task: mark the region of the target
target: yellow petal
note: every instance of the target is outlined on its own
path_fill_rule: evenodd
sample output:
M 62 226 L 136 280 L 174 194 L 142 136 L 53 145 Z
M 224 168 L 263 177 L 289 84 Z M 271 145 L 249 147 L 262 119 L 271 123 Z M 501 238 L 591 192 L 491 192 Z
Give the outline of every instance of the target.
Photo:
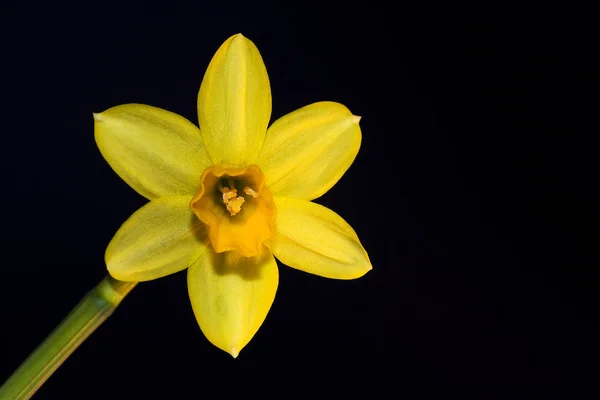
M 198 96 L 198 110 L 199 122 L 205 144 L 212 159 L 217 164 L 226 164 L 239 167 L 252 164 L 258 155 L 263 143 L 271 112 L 271 94 L 269 81 L 266 69 L 261 56 L 255 44 L 240 34 L 231 37 L 220 47 L 210 63 L 201 85 Z
M 268 130 L 262 150 L 256 164 L 260 166 L 267 178 L 266 184 L 273 194 L 310 200 L 321 196 L 337 182 L 353 162 L 358 152 L 361 142 L 360 117 L 355 116 L 342 104 L 331 102 L 318 102 L 302 108 L 284 116 L 273 123 Z
M 244 346 L 249 342 L 263 322 L 274 300 L 278 284 L 278 270 L 276 261 L 265 247 L 263 253 L 255 257 L 242 257 L 235 252 L 215 253 L 209 250 L 188 269 L 188 287 L 191 303 L 200 328 L 211 343 L 235 357 Z
M 105 257 L 109 273 L 116 279 L 124 281 L 144 281 L 156 279 L 185 269 L 195 261 L 205 250 L 207 241 L 204 226 L 195 216 L 189 207 L 190 196 L 170 196 L 151 201 L 133 214 L 119 229 L 108 246 Z
M 272 240 L 265 243 L 279 260 L 283 263 L 299 270 L 329 278 L 340 279 L 352 279 L 360 277 L 372 269 L 370 261 L 356 234 L 349 224 L 333 211 L 320 205 L 304 200 L 276 196 L 274 198 L 277 209 L 276 220 L 276 231 Z
M 135 190 L 143 196 L 149 199 L 178 194 L 192 194 L 197 190 L 201 174 L 205 168 L 212 164 L 202 142 L 201 134 L 196 126 L 181 116 L 159 108 L 138 104 L 127 104 L 111 108 L 102 113 L 94 114 L 96 142 L 103 156 L 117 174 Z

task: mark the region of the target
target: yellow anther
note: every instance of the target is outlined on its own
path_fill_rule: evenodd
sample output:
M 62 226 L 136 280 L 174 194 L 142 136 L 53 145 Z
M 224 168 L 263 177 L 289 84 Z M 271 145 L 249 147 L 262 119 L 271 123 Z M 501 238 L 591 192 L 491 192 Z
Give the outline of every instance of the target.
M 233 216 L 239 213 L 243 204 L 246 200 L 242 197 L 237 197 L 237 191 L 235 188 L 231 189 L 227 187 L 223 187 L 219 185 L 219 189 L 222 194 L 222 200 L 225 205 L 231 216 Z M 230 186 L 234 186 L 232 182 L 230 182 Z
M 234 216 L 241 211 L 242 204 L 246 201 L 243 197 L 237 197 L 237 198 L 230 200 L 224 204 L 226 204 L 227 211 L 228 210 L 229 211 L 231 216 Z
M 259 196 L 257 192 L 250 188 L 251 187 L 245 186 L 243 190 L 245 194 L 252 196 L 254 198 L 258 198 Z
M 234 189 L 230 189 L 226 187 L 219 187 L 220 192 L 221 190 L 223 202 L 226 204 L 232 199 L 237 197 L 237 191 L 234 187 Z

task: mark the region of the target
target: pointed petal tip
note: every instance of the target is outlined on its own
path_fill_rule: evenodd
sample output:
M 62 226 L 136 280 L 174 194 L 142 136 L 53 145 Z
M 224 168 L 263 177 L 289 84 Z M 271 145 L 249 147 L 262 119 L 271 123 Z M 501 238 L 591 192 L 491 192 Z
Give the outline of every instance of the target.
M 353 118 L 353 122 L 357 124 L 359 123 L 362 118 L 362 116 L 358 116 L 354 115 Z
M 351 280 L 360 278 L 364 276 L 371 271 L 372 271 L 373 268 L 371 264 L 368 264 L 361 270 L 355 272 L 355 274 L 350 277 L 344 279 L 349 279 Z
M 102 118 L 100 113 L 92 113 L 93 117 L 94 120 L 97 121 L 102 121 Z
M 365 255 L 368 261 L 364 267 L 362 276 L 366 275 L 367 273 L 373 270 L 373 267 L 369 259 L 368 254 L 367 255 L 365 251 Z
M 229 353 L 235 360 L 239 354 L 239 353 L 238 349 L 234 348 L 231 348 L 229 352 Z
M 239 33 L 232 35 L 232 37 L 230 38 L 231 42 L 230 43 L 236 42 L 241 40 L 242 41 L 248 41 L 248 38 L 246 37 L 241 33 Z

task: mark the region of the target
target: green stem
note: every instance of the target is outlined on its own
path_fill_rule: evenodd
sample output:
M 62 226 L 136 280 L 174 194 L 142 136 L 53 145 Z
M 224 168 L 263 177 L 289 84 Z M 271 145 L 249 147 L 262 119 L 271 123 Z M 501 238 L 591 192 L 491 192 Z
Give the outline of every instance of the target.
M 0 388 L 0 399 L 4 400 L 21 399 L 29 399 L 84 340 L 109 317 L 121 301 L 137 283 L 121 282 L 107 276 L 101 283 L 88 293 L 62 322 L 30 356 L 19 367 Z

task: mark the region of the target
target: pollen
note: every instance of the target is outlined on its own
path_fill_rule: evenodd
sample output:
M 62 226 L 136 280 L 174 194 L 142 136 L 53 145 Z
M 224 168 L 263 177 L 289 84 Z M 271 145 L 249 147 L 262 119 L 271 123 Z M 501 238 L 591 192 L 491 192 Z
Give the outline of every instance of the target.
M 231 216 L 234 216 L 240 212 L 242 206 L 245 201 L 243 197 L 237 195 L 237 189 L 233 188 L 231 189 L 227 187 L 218 187 L 222 194 L 222 200 L 225 205 Z
M 251 188 L 247 186 L 243 188 L 243 190 L 245 194 L 252 196 L 253 198 L 257 198 L 259 197 L 258 193 Z

